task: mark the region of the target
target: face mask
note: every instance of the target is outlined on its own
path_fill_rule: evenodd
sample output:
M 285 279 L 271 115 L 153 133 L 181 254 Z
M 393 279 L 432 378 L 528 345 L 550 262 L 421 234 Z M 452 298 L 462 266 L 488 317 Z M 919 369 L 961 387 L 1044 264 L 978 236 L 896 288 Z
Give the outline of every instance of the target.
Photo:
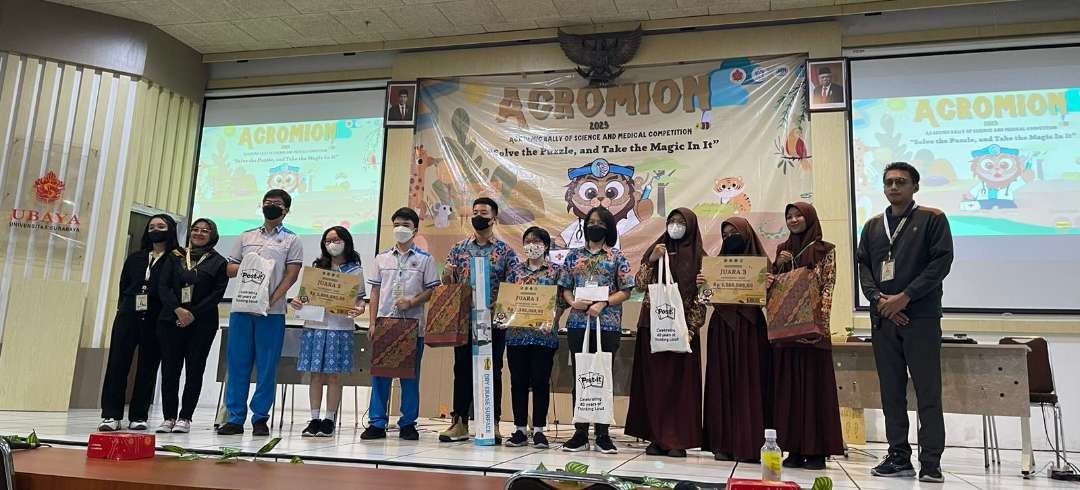
M 607 235 L 607 231 L 606 227 L 600 226 L 586 226 L 586 237 L 589 242 L 604 242 Z
M 526 257 L 532 260 L 537 260 L 544 256 L 546 248 L 543 244 L 533 243 L 525 244 L 523 248 Z
M 741 234 L 733 234 L 723 240 L 720 255 L 735 255 L 744 253 L 746 249 L 746 242 Z
M 284 214 L 284 210 L 280 207 L 275 205 L 267 205 L 263 206 L 262 210 L 264 217 L 268 220 L 275 220 L 279 218 Z
M 472 219 L 472 225 L 476 231 L 480 232 L 490 228 L 492 223 L 492 219 L 479 216 L 474 216 Z
M 159 243 L 167 241 L 168 237 L 168 231 L 153 230 L 148 232 L 148 237 L 151 243 Z
M 676 223 L 672 223 L 667 225 L 667 230 L 669 237 L 675 240 L 680 240 L 685 236 L 686 230 L 686 225 Z
M 344 251 L 346 245 L 342 242 L 334 242 L 336 243 L 325 244 L 327 251 L 331 256 L 336 257 L 340 256 Z
M 410 240 L 413 236 L 413 231 L 411 228 L 403 226 L 398 226 L 393 229 L 394 237 L 397 243 L 404 243 Z

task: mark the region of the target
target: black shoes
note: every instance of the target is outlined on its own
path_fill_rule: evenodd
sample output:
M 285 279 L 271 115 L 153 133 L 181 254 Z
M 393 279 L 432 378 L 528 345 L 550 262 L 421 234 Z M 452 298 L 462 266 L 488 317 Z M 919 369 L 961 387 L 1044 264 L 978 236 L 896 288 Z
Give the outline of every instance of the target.
M 528 445 L 528 439 L 525 434 L 525 433 L 520 430 L 515 430 L 511 436 L 506 442 L 506 447 L 522 447 Z
M 545 435 L 541 432 L 535 432 L 533 435 L 533 444 L 534 448 L 541 449 L 549 449 L 549 442 Z
M 386 431 L 384 428 L 380 428 L 373 426 L 369 426 L 361 435 L 361 440 L 369 440 L 382 439 L 386 438 Z
M 317 437 L 320 431 L 321 424 L 321 420 L 317 419 L 313 419 L 309 421 L 307 426 L 302 433 L 302 437 Z
M 668 451 L 667 456 L 674 458 L 687 458 L 687 453 L 685 449 L 673 449 Z
M 826 457 L 822 455 L 823 456 L 807 456 L 802 468 L 808 470 L 813 470 L 818 471 L 826 469 Z
M 234 435 L 241 435 L 244 433 L 244 429 L 242 425 L 231 423 L 226 423 L 217 428 L 217 434 L 225 436 Z
M 568 452 L 574 452 L 587 451 L 589 448 L 588 431 L 576 430 L 571 439 L 564 444 L 562 450 Z
M 419 440 L 419 434 L 414 423 L 414 425 L 405 426 L 399 428 L 399 437 L 404 440 L 415 441 Z
M 658 445 L 657 443 L 653 442 L 646 448 L 645 453 L 650 456 L 663 456 L 667 454 L 667 451 Z
M 944 483 L 944 477 L 940 470 L 940 467 L 928 467 L 924 466 L 920 469 L 919 476 L 919 481 L 929 483 Z
M 720 452 L 714 452 L 714 460 L 719 461 L 735 461 L 734 455 L 730 453 Z
M 604 454 L 615 454 L 619 452 L 608 434 L 600 434 L 596 436 L 595 446 L 596 444 L 596 450 Z
M 318 437 L 332 437 L 336 426 L 336 421 L 329 419 L 325 419 L 321 421 L 319 430 Z
M 806 458 L 800 454 L 796 453 L 789 453 L 789 456 L 783 461 L 782 466 L 786 468 L 802 468 L 806 462 Z
M 890 454 L 884 458 L 882 462 L 871 470 L 872 476 L 899 478 L 909 478 L 915 476 L 915 472 L 913 467 L 908 458 L 897 454 Z M 938 472 L 939 477 L 941 472 Z
M 267 420 L 263 419 L 265 420 L 253 421 L 252 426 L 253 426 L 252 433 L 253 436 L 259 437 L 270 436 L 270 428 L 268 427 Z

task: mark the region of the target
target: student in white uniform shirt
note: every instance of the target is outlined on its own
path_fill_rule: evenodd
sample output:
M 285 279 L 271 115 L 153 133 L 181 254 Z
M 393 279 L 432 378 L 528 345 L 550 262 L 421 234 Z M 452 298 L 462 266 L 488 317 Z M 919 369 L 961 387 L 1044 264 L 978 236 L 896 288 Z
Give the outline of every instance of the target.
M 342 395 L 342 375 L 351 374 L 353 367 L 354 333 L 355 327 L 354 318 L 365 313 L 365 289 L 360 287 L 353 309 L 346 315 L 326 313 L 322 321 L 306 319 L 301 339 L 297 371 L 310 373 L 309 396 L 312 417 L 302 437 L 329 437 L 333 435 L 338 408 Z M 355 250 L 352 236 L 345 227 L 335 226 L 325 230 L 321 243 L 321 256 L 312 263 L 314 267 L 360 276 L 360 284 L 364 283 L 361 259 Z M 304 306 L 300 298 L 293 298 L 289 304 L 294 308 L 301 311 Z M 321 417 L 321 410 L 324 385 L 326 389 L 326 417 Z

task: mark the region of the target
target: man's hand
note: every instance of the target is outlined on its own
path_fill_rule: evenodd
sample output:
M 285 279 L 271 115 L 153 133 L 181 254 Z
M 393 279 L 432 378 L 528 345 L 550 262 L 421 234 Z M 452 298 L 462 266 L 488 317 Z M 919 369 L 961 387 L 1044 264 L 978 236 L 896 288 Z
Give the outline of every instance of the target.
M 910 324 L 910 320 L 904 313 L 900 312 L 888 318 L 898 326 L 902 327 L 906 326 Z
M 589 316 L 599 318 L 603 310 L 607 306 L 607 302 L 597 302 L 589 306 L 587 312 Z
M 177 325 L 182 328 L 188 326 L 194 321 L 194 317 L 192 313 L 188 310 L 184 308 L 177 308 L 173 311 L 177 314 Z
M 303 304 L 298 298 L 294 298 L 290 300 L 289 305 L 293 308 L 297 310 L 299 310 L 303 308 Z
M 400 297 L 396 300 L 394 304 L 397 310 L 403 312 L 409 310 L 413 306 L 413 302 L 411 298 Z
M 901 294 L 891 295 L 881 294 L 878 303 L 878 311 L 883 317 L 890 318 L 906 309 L 911 299 L 904 293 L 899 293 Z

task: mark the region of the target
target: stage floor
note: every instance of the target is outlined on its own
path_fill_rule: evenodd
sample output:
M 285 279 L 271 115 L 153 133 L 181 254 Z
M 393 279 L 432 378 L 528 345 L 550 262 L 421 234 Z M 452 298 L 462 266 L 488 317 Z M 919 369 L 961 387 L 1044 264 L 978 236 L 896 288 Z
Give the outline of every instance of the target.
M 405 469 L 488 475 L 509 475 L 516 471 L 536 468 L 541 462 L 549 469 L 561 468 L 570 461 L 588 464 L 592 473 L 607 472 L 617 475 L 705 481 L 724 481 L 730 476 L 755 477 L 761 474 L 759 465 L 716 462 L 709 453 L 693 450 L 685 460 L 644 455 L 644 445 L 612 429 L 620 454 L 566 453 L 558 449 L 558 444 L 570 437 L 572 429 L 565 425 L 548 432 L 554 448 L 540 451 L 532 448 L 478 447 L 470 443 L 439 443 L 436 434 L 449 424 L 445 420 L 420 420 L 421 441 L 401 441 L 393 430 L 386 440 L 362 441 L 351 414 L 346 414 L 343 426 L 334 438 L 300 438 L 306 421 L 298 411 L 295 424 L 290 425 L 287 418 L 280 434 L 275 423 L 274 435 L 283 437 L 274 454 L 302 457 L 308 464 L 342 464 L 391 469 Z M 1002 451 L 1003 464 L 985 471 L 981 448 L 948 448 L 944 456 L 945 485 L 919 484 L 910 480 L 891 480 L 870 477 L 869 470 L 886 452 L 883 444 L 869 444 L 866 448 L 852 451 L 847 458 L 833 458 L 825 472 L 784 469 L 784 480 L 796 481 L 808 489 L 816 476 L 830 476 L 836 489 L 980 489 L 1055 488 L 1080 490 L 1080 484 L 1047 479 L 1045 469 L 1052 460 L 1052 453 L 1036 452 L 1037 473 L 1032 480 L 1024 480 L 1019 473 L 1020 451 Z M 0 433 L 25 435 L 35 428 L 42 439 L 85 445 L 89 433 L 94 432 L 100 420 L 96 410 L 75 410 L 64 413 L 0 412 Z M 212 429 L 212 409 L 200 410 L 191 434 L 157 434 L 158 445 L 173 444 L 189 449 L 218 450 L 224 446 L 254 452 L 270 438 L 253 438 L 249 433 L 242 436 L 217 436 Z M 510 424 L 502 424 L 504 436 L 510 432 Z M 1073 462 L 1080 461 L 1080 454 L 1071 453 Z M 161 420 L 151 420 L 153 428 Z

